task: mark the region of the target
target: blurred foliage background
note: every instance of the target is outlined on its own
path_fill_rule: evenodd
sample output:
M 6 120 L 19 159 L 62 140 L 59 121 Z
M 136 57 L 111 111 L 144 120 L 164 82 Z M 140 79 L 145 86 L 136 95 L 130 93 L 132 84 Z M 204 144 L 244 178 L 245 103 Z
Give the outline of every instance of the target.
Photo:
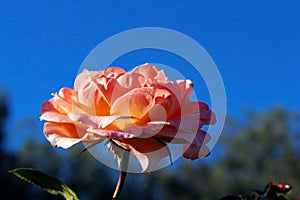
M 262 189 L 269 181 L 290 183 L 293 187 L 291 194 L 289 194 L 288 199 L 295 199 L 300 196 L 300 164 L 299 160 L 300 144 L 300 128 L 299 124 L 300 114 L 283 109 L 275 108 L 264 113 L 249 111 L 245 113 L 245 119 L 241 121 L 227 116 L 226 124 L 220 139 L 209 158 L 195 161 L 189 161 L 182 159 L 176 161 L 174 165 L 150 174 L 129 174 L 122 192 L 120 199 L 142 199 L 146 200 L 171 199 L 195 199 L 208 200 L 217 199 L 229 194 L 249 196 L 252 189 Z M 32 133 L 32 138 L 27 140 L 25 145 L 17 152 L 8 152 L 4 150 L 6 133 L 5 130 L 15 130 L 11 127 L 4 128 L 6 123 L 6 119 L 9 114 L 7 101 L 4 95 L 0 95 L 0 140 L 1 144 L 0 158 L 1 162 L 0 171 L 1 199 L 63 199 L 59 197 L 54 197 L 34 186 L 27 184 L 7 172 L 18 167 L 31 167 L 57 177 L 71 186 L 82 200 L 111 199 L 118 176 L 118 172 L 111 169 L 100 163 L 86 152 L 79 157 L 75 155 L 84 147 L 79 145 L 66 151 L 52 148 L 46 140 L 41 142 L 34 139 L 36 133 Z M 36 120 L 26 120 L 26 126 L 30 127 Z M 41 129 L 38 134 L 43 134 Z M 16 135 L 19 133 L 10 133 Z

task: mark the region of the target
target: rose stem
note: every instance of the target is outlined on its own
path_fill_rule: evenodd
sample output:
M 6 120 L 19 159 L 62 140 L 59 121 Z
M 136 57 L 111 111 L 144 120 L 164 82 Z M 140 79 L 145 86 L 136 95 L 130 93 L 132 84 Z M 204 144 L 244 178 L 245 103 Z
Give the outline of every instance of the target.
M 117 200 L 121 192 L 124 185 L 127 173 L 129 159 L 129 155 L 130 155 L 129 151 L 125 151 L 122 158 L 121 164 L 120 173 L 117 185 L 112 198 L 113 200 Z
M 120 194 L 122 189 L 125 182 L 126 177 L 127 173 L 127 172 L 120 171 L 120 173 L 117 185 L 115 191 L 113 195 L 113 199 L 112 197 L 113 200 L 117 200 Z

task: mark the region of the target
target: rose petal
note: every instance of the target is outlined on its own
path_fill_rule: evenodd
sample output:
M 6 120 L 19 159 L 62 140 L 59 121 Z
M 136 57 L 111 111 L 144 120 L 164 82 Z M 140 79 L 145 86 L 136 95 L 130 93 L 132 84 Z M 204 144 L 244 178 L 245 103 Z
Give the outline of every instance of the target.
M 148 125 L 143 127 L 143 132 L 150 135 L 150 136 L 154 136 L 157 137 L 166 142 L 176 144 L 187 144 L 185 143 L 191 144 L 193 141 L 195 137 L 197 132 L 199 132 L 199 129 L 197 128 L 191 131 L 193 131 L 194 132 L 189 132 L 190 128 L 189 130 L 181 129 L 179 129 L 183 127 L 178 126 L 174 121 L 170 121 L 172 122 L 149 122 Z
M 121 87 L 116 79 L 109 78 L 105 77 L 101 77 L 101 78 L 95 80 L 96 85 L 97 83 L 97 89 L 100 91 L 96 91 L 95 98 L 95 105 L 96 115 L 103 115 L 101 116 L 109 115 L 111 106 L 115 99 L 113 98 L 118 98 L 127 92 Z
M 78 91 L 79 88 L 82 83 L 87 79 L 91 77 L 94 77 L 96 79 L 97 77 L 101 77 L 101 76 L 103 73 L 103 71 L 90 71 L 86 69 L 85 69 L 79 74 L 78 74 L 75 80 L 74 85 L 74 90 L 77 91 Z
M 181 102 L 185 102 L 188 101 L 192 93 L 194 88 L 193 83 L 189 80 L 177 80 L 173 83 L 178 87 L 179 91 L 179 95 L 177 92 L 176 95 L 181 97 Z
M 86 110 L 88 114 L 97 115 L 109 115 L 110 105 L 110 104 L 106 97 L 103 93 L 100 87 L 104 84 L 98 84 L 95 79 L 94 81 L 92 78 L 88 78 L 80 85 L 78 91 L 77 90 L 78 98 L 78 102 L 83 105 L 90 110 Z
M 81 124 L 89 127 L 101 129 L 105 128 L 109 125 L 113 123 L 115 120 L 120 119 L 133 119 L 133 117 L 129 116 L 122 116 L 118 115 L 108 116 L 98 116 L 86 114 L 76 113 L 72 112 L 74 113 L 69 113 L 68 115 L 70 119 L 77 122 Z
M 137 88 L 125 94 L 121 97 L 116 100 L 112 106 L 110 114 L 112 115 L 116 115 L 131 116 L 135 118 L 140 119 L 144 117 L 149 111 L 150 109 L 154 104 L 153 97 L 154 93 L 152 88 Z
M 158 83 L 165 83 L 169 82 L 169 80 L 165 75 L 163 71 L 164 70 L 160 70 L 160 72 L 159 70 L 157 74 L 154 78 L 154 80 Z
M 174 137 L 182 137 L 182 136 L 191 144 L 197 132 L 200 130 L 201 126 L 199 119 L 186 116 L 183 116 L 181 120 L 169 120 L 170 124 L 177 127 L 178 131 L 177 135 Z M 189 137 L 186 137 L 187 136 Z
M 198 158 L 207 156 L 211 153 L 210 152 L 209 148 L 205 145 L 211 138 L 205 131 L 200 130 L 197 134 L 192 144 L 188 145 L 184 145 L 185 153 L 184 151 L 183 157 L 193 160 L 198 159 Z
M 122 75 L 126 73 L 127 72 L 123 69 L 118 67 L 111 67 L 107 68 L 103 73 L 102 76 L 108 77 L 109 78 L 113 78 L 115 79 Z
M 143 76 L 145 81 L 144 84 L 148 85 L 154 83 L 165 83 L 169 82 L 169 80 L 165 75 L 163 71 L 163 70 L 158 71 L 158 69 L 154 66 L 148 63 L 145 63 L 145 64 L 138 66 L 134 69 L 132 71 L 133 73 L 137 73 L 142 75 Z
M 127 73 L 121 76 L 117 79 L 118 82 L 121 87 L 127 89 L 125 90 L 129 91 L 133 89 L 142 87 L 145 79 L 141 74 L 137 73 L 130 72 L 132 73 Z
M 72 111 L 72 102 L 67 101 L 72 97 L 66 97 L 69 99 L 67 100 L 63 98 L 59 95 L 56 92 L 53 97 L 53 98 L 50 99 L 49 102 L 53 107 L 54 108 L 60 113 L 63 114 L 67 114 Z
M 82 129 L 78 128 L 73 124 L 65 123 L 48 122 L 44 124 L 44 133 L 46 137 L 49 141 L 54 147 L 62 147 L 66 149 L 82 140 L 80 136 L 82 136 L 84 131 Z
M 216 123 L 216 120 L 214 112 L 211 111 L 206 103 L 200 102 L 187 102 L 183 107 L 183 111 L 184 111 L 183 115 L 188 115 L 188 117 L 193 118 L 199 118 L 201 122 L 201 125 L 207 125 L 211 124 L 212 125 Z
M 75 124 L 66 123 L 46 122 L 44 125 L 44 133 L 49 142 L 55 147 L 61 147 L 66 149 L 70 147 L 79 142 L 83 142 L 90 143 L 96 142 L 98 143 L 105 138 L 100 136 L 93 133 L 88 132 L 84 129 L 74 125 Z
M 157 150 L 156 152 L 150 153 L 141 153 L 132 149 L 131 153 L 137 158 L 141 166 L 142 170 L 141 172 L 149 172 L 153 171 L 162 158 L 169 156 L 171 156 L 169 151 L 167 148 L 167 146 L 166 146 L 161 149 Z
M 173 139 L 176 135 L 178 131 L 178 129 L 176 126 L 170 125 L 170 123 L 163 121 L 152 121 L 147 124 L 147 125 L 143 127 L 143 132 L 149 135 L 150 136 L 155 136 L 167 142 L 168 142 Z
M 124 142 L 129 145 L 129 149 L 130 149 L 132 154 L 137 158 L 142 168 L 142 172 L 149 172 L 153 171 L 159 162 L 163 157 L 170 156 L 170 152 L 167 147 L 165 143 L 158 139 L 153 137 L 149 137 L 151 138 L 138 138 L 126 139 Z
M 55 122 L 59 122 L 68 123 L 72 122 L 68 117 L 67 115 L 64 115 L 60 113 L 55 109 L 54 108 L 50 102 L 46 101 L 42 104 L 41 109 L 41 113 L 40 120 L 43 120 Z
M 105 95 L 109 96 L 110 102 L 113 102 L 126 93 L 129 92 L 134 89 L 143 87 L 145 80 L 143 76 L 140 74 L 131 72 L 129 73 L 123 74 L 123 75 L 119 77 L 115 80 L 116 82 L 108 94 Z
M 74 95 L 74 91 L 70 88 L 69 88 L 63 87 L 65 88 L 61 88 L 59 91 L 58 95 L 62 98 L 69 103 L 72 103 L 73 102 L 73 98 L 72 98 Z
M 145 77 L 145 80 L 152 79 L 154 79 L 157 75 L 158 71 L 156 67 L 151 65 L 152 64 L 146 63 L 145 64 L 138 66 L 132 70 L 132 72 L 141 74 L 141 75 Z
M 185 104 L 189 97 L 192 92 L 193 86 L 190 80 L 182 80 L 180 81 L 170 82 L 164 83 L 166 84 L 154 83 L 150 85 L 157 90 L 160 89 L 168 91 L 170 98 L 168 101 L 171 102 L 170 107 L 168 113 L 168 118 L 171 119 L 180 119 L 183 111 L 183 105 Z

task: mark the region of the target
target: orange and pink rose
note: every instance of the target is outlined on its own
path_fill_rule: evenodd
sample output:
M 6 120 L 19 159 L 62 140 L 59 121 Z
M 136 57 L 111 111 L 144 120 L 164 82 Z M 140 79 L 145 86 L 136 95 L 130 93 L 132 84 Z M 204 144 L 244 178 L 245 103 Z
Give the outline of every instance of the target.
M 215 118 L 214 114 L 204 102 L 190 101 L 190 96 L 193 90 L 193 83 L 189 80 L 182 80 L 170 81 L 165 75 L 163 71 L 159 71 L 156 67 L 149 64 L 145 64 L 135 68 L 129 72 L 117 67 L 111 67 L 104 71 L 91 71 L 85 70 L 77 76 L 74 85 L 74 89 L 67 88 L 63 88 L 50 99 L 42 104 L 40 119 L 48 121 L 44 124 L 44 134 L 53 146 L 58 147 L 68 148 L 79 142 L 92 143 L 98 143 L 104 140 L 110 140 L 132 153 L 139 160 L 143 171 L 151 171 L 160 160 L 162 158 L 170 154 L 165 147 L 170 143 L 183 144 L 184 152 L 183 157 L 193 160 L 208 155 L 210 151 L 206 145 L 211 138 L 205 131 L 201 129 L 203 125 L 215 124 Z M 164 149 L 157 156 L 154 152 Z

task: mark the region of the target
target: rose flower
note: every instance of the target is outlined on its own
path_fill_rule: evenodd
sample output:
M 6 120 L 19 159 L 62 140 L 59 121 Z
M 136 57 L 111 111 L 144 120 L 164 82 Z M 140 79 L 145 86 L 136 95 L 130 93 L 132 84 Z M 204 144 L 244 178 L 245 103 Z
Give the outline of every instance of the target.
M 74 85 L 74 89 L 63 88 L 50 99 L 42 104 L 40 119 L 48 121 L 44 124 L 44 133 L 46 137 L 54 147 L 61 147 L 66 149 L 79 142 L 95 144 L 107 140 L 128 151 L 137 158 L 144 172 L 152 171 L 163 157 L 170 156 L 167 146 L 168 143 L 177 144 L 183 144 L 183 157 L 192 160 L 209 155 L 210 150 L 206 145 L 210 139 L 209 135 L 201 129 L 203 125 L 215 124 L 215 115 L 205 103 L 189 100 L 193 87 L 191 80 L 183 80 L 169 81 L 162 70 L 158 71 L 156 67 L 149 64 L 145 64 L 135 68 L 131 71 L 127 72 L 120 68 L 114 67 L 109 68 L 104 71 L 91 71 L 85 70 L 77 76 Z

